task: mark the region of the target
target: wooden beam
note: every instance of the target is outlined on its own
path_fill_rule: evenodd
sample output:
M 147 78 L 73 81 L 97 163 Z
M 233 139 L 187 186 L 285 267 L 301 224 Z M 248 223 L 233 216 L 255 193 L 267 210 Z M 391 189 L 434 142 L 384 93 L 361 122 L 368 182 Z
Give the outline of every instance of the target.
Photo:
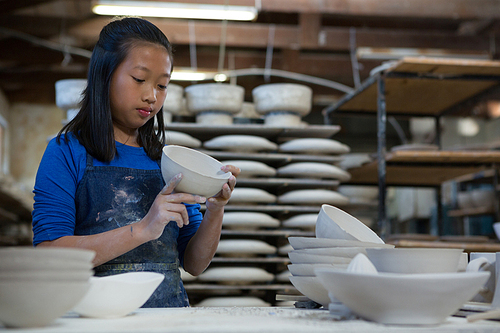
M 301 47 L 313 48 L 317 48 L 318 46 L 319 35 L 321 27 L 321 14 L 317 13 L 301 13 L 299 16 L 299 22 L 300 28 L 299 33 L 300 43 Z
M 453 33 L 438 31 L 411 31 L 380 29 L 357 29 L 356 34 L 357 47 L 376 47 L 427 48 L 484 51 L 490 51 L 490 42 L 488 36 L 459 36 Z M 267 44 L 269 24 L 247 23 L 227 23 L 226 47 L 242 47 L 265 48 Z M 345 52 L 349 51 L 349 28 L 324 28 L 320 31 L 325 41 L 318 47 L 323 50 Z M 187 21 L 160 19 L 151 19 L 167 36 L 173 44 L 189 44 L 189 30 Z M 95 18 L 84 22 L 69 29 L 69 35 L 81 40 L 86 44 L 96 41 L 99 33 L 103 26 L 109 22 L 109 18 Z M 274 47 L 295 49 L 301 46 L 300 26 L 289 25 L 275 25 Z M 198 45 L 220 46 L 221 24 L 216 22 L 197 22 L 195 24 L 196 41 Z M 311 49 L 316 48 L 303 44 L 302 49 Z

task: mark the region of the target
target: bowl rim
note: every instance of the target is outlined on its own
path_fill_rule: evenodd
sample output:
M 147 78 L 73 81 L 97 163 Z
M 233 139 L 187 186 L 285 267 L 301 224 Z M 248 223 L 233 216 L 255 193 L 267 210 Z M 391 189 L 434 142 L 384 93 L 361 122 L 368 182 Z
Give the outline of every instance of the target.
M 178 145 L 165 145 L 162 150 L 162 154 L 175 164 L 191 172 L 196 173 L 214 180 L 227 180 L 231 177 L 232 173 L 228 171 L 224 173 L 217 177 L 217 176 L 210 175 L 196 171 L 183 165 L 182 165 L 168 155 L 166 151 L 175 149 L 176 150 L 186 150 L 194 153 L 195 155 L 204 157 L 209 159 L 217 163 L 222 167 L 224 164 L 212 157 L 207 154 L 201 152 L 197 150 L 182 146 Z

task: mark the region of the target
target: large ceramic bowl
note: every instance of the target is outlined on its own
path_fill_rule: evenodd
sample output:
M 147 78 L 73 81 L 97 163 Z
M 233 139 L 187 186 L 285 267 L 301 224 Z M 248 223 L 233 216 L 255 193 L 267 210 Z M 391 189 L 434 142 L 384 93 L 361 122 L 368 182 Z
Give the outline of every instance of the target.
M 206 84 L 197 84 L 189 86 L 184 89 L 186 96 L 188 110 L 193 114 L 195 114 L 206 111 L 223 111 L 235 114 L 241 110 L 244 98 L 244 88 L 240 86 L 228 84 L 216 83 L 208 83 Z
M 326 267 L 333 268 L 342 269 L 346 270 L 349 265 L 350 264 L 327 264 L 323 263 L 309 264 L 305 263 L 307 264 L 291 264 L 287 265 L 288 269 L 293 276 L 315 276 L 315 274 L 314 269 L 320 267 Z
M 63 248 L 59 247 L 55 248 L 41 247 L 7 247 L 0 249 L 0 272 L 15 271 L 25 271 L 46 270 L 50 271 L 59 270 L 90 270 L 93 266 L 92 261 L 95 256 L 95 251 L 72 248 Z
M 163 104 L 163 111 L 168 112 L 172 114 L 178 114 L 182 111 L 183 105 L 183 98 L 184 88 L 178 84 L 169 83 L 167 87 L 167 95 Z
M 149 272 L 132 272 L 102 277 L 94 277 L 90 279 L 90 289 L 80 302 L 72 309 L 80 315 L 87 317 L 106 318 L 115 318 L 125 316 L 143 305 L 149 298 L 164 279 L 164 275 L 159 273 Z
M 316 237 L 321 238 L 327 238 L 353 240 L 383 244 L 385 242 L 373 231 L 363 223 L 354 217 L 342 210 L 333 206 L 324 204 L 321 208 L 316 224 Z
M 324 287 L 340 301 L 361 317 L 374 321 L 387 324 L 431 325 L 442 323 L 480 290 L 489 277 L 489 272 L 469 273 L 404 274 L 388 273 L 371 274 L 350 272 L 321 267 L 315 269 L 315 273 Z
M 366 248 L 362 247 L 334 247 L 330 248 L 317 248 L 309 249 L 295 250 L 288 252 L 290 253 L 307 254 L 318 255 L 338 257 L 352 258 L 357 255 L 355 254 L 362 253 L 366 254 Z
M 74 282 L 83 281 L 83 282 L 88 281 L 91 276 L 93 276 L 93 270 L 89 268 L 90 269 L 79 269 L 55 270 L 43 269 L 21 270 L 14 270 L 0 271 L 0 281 L 11 281 L 15 280 L 20 281 L 68 281 Z
M 39 327 L 48 325 L 57 318 L 73 308 L 85 295 L 89 289 L 90 284 L 88 280 L 75 282 L 71 281 L 23 280 L 18 280 L 0 281 L 0 320 L 6 327 Z
M 87 79 L 64 79 L 62 80 L 56 81 L 55 85 L 56 95 L 56 105 L 60 108 L 64 110 L 72 109 L 77 108 L 82 98 L 82 94 L 85 89 L 87 85 Z
M 353 257 L 345 257 L 329 255 L 315 254 L 309 253 L 302 250 L 294 251 L 289 251 L 288 255 L 292 264 L 314 264 L 318 263 L 335 264 L 349 264 L 352 258 Z
M 462 249 L 421 248 L 395 248 L 391 249 L 373 248 L 366 248 L 366 255 L 375 266 L 379 272 L 404 273 L 446 273 L 457 272 L 460 258 L 463 251 Z
M 305 296 L 319 304 L 323 305 L 323 307 L 328 308 L 328 304 L 330 303 L 330 299 L 328 295 L 328 292 L 316 276 L 290 276 L 289 278 L 294 287 Z
M 164 146 L 161 161 L 161 169 L 163 177 L 166 183 L 175 175 L 181 173 L 183 174 L 183 178 L 175 189 L 178 192 L 182 192 L 200 195 L 210 197 L 218 193 L 231 176 L 230 172 L 221 171 L 222 163 L 211 157 L 198 151 L 185 147 L 173 145 Z
M 288 241 L 292 246 L 294 250 L 321 248 L 344 247 L 358 247 L 373 248 L 394 248 L 394 245 L 390 244 L 386 244 L 367 242 L 363 242 L 354 240 L 336 239 L 325 238 L 307 237 L 288 237 Z
M 296 113 L 302 116 L 308 115 L 312 107 L 312 89 L 309 87 L 304 85 L 287 83 L 275 83 L 273 84 L 267 84 L 256 87 L 252 91 L 253 100 L 255 105 L 255 109 L 258 113 L 263 114 L 276 111 L 288 111 Z

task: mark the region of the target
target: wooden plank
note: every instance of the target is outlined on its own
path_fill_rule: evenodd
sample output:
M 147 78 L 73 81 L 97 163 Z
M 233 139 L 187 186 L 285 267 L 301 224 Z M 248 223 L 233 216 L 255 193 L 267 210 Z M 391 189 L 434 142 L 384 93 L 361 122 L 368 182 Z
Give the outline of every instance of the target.
M 447 215 L 450 217 L 456 217 L 475 216 L 490 214 L 493 215 L 495 214 L 494 210 L 488 207 L 475 207 L 475 208 L 453 210 L 448 210 Z
M 386 162 L 421 163 L 436 163 L 475 164 L 483 164 L 500 163 L 500 152 L 496 151 L 409 151 L 397 151 L 388 153 L 386 157 Z
M 444 182 L 463 175 L 482 171 L 486 167 L 474 166 L 465 166 L 467 165 L 452 167 L 411 165 L 403 166 L 396 166 L 388 164 L 386 170 L 386 182 L 388 186 L 439 186 Z M 352 175 L 349 184 L 365 184 L 378 185 L 378 171 L 376 162 L 372 162 L 361 167 L 349 169 L 348 172 Z
M 500 75 L 500 61 L 483 60 L 461 59 L 439 58 L 425 58 L 421 57 L 417 58 L 413 57 L 405 57 L 399 61 L 395 66 L 390 68 L 387 72 L 397 72 L 418 73 L 446 75 Z
M 447 80 L 441 80 L 421 78 L 417 79 L 403 78 L 386 78 L 386 105 L 388 114 L 423 115 L 435 116 L 440 114 L 445 110 L 482 92 L 498 83 L 494 81 Z M 377 85 L 374 83 L 365 90 L 357 94 L 350 100 L 340 106 L 338 110 L 343 111 L 362 112 L 377 112 Z
M 486 243 L 482 242 L 480 243 L 458 242 L 432 241 L 424 241 L 402 240 L 398 240 L 393 242 L 397 247 L 404 247 L 435 248 L 453 248 L 464 249 L 465 252 L 500 252 L 500 243 Z

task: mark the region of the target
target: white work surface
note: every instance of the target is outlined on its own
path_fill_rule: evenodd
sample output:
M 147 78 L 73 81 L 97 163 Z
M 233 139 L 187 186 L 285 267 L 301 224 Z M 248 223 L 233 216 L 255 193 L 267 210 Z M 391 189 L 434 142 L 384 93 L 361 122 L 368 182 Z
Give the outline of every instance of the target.
M 104 332 L 108 333 L 119 332 L 155 332 L 200 333 L 215 332 L 219 333 L 258 332 L 272 333 L 277 332 L 289 333 L 294 332 L 308 333 L 331 332 L 445 332 L 500 332 L 500 322 L 483 320 L 472 323 L 468 323 L 465 318 L 449 317 L 445 323 L 434 326 L 389 326 L 361 320 L 350 320 L 336 321 L 327 310 L 311 310 L 277 307 L 226 307 L 224 308 L 190 308 L 140 309 L 126 317 L 114 319 L 101 319 L 81 318 L 75 314 L 69 313 L 55 321 L 49 326 L 41 328 L 19 329 L 8 329 L 0 327 L 1 332 L 29 333 L 48 332 L 80 333 L 87 332 L 97 333 Z

